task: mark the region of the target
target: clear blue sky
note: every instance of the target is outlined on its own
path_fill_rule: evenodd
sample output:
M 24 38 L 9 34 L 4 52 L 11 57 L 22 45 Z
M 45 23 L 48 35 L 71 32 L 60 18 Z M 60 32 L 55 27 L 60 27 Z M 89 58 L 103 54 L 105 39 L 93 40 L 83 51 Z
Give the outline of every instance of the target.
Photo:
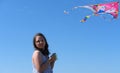
M 46 37 L 48 41 L 51 53 L 56 52 L 58 56 L 58 59 L 55 65 L 54 72 L 55 73 L 120 73 L 120 19 L 115 20 L 111 21 L 109 20 L 113 17 L 112 16 L 106 15 L 107 19 L 102 18 L 104 17 L 98 16 L 94 16 L 89 19 L 84 23 L 80 23 L 79 21 L 85 16 L 92 13 L 91 11 L 86 9 L 82 9 L 82 8 L 74 11 L 70 11 L 70 15 L 66 15 L 62 12 L 67 9 L 69 9 L 68 10 L 75 6 L 82 5 L 87 5 L 91 4 L 102 3 L 111 1 L 113 0 L 103 0 L 99 1 L 91 0 L 0 0 L 0 73 L 32 73 L 32 62 L 31 60 L 32 54 L 34 50 L 32 40 L 33 42 L 33 36 L 38 32 L 42 32 Z

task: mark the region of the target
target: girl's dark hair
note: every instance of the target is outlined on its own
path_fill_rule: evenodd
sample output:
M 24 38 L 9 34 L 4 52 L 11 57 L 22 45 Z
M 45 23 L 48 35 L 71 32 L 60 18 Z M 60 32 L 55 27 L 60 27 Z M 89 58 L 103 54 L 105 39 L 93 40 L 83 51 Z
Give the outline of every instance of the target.
M 42 33 L 38 33 L 34 36 L 33 40 L 33 44 L 36 51 L 37 50 L 41 51 L 43 55 L 48 56 L 49 56 L 50 53 L 48 49 L 48 45 L 47 41 L 45 37 Z M 42 36 L 44 38 L 45 42 L 45 49 L 43 50 L 39 49 L 36 45 L 35 42 L 36 36 Z

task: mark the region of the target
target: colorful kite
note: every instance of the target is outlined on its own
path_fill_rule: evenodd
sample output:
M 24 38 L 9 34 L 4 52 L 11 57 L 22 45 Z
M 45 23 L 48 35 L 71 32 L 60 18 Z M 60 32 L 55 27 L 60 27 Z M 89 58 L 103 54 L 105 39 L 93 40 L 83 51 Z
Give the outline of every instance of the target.
M 81 6 L 77 6 L 72 9 L 82 8 L 86 8 L 89 9 L 93 11 L 93 14 L 85 16 L 86 17 L 79 22 L 84 22 L 89 18 L 91 18 L 89 17 L 94 15 L 97 16 L 101 14 L 108 14 L 112 15 L 115 20 L 118 16 L 119 8 L 119 2 L 109 2 L 111 3 L 97 4 L 93 5 Z M 68 13 L 67 11 L 66 13 Z

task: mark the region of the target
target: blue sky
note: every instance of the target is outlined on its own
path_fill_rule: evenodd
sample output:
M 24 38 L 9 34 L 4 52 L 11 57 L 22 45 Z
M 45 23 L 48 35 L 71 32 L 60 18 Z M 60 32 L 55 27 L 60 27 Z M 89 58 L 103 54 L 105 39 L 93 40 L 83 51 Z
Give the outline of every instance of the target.
M 98 16 L 94 16 L 89 19 L 84 23 L 80 23 L 80 20 L 85 16 L 92 13 L 90 10 L 84 9 L 80 9 L 73 11 L 70 10 L 72 7 L 80 5 L 86 5 L 99 3 L 110 2 L 114 0 L 103 0 L 99 1 L 95 0 L 45 0 L 0 0 L 0 54 L 0 73 L 32 73 L 32 64 L 31 60 L 32 54 L 34 50 L 32 42 L 33 41 L 33 37 L 36 33 L 41 32 L 45 35 L 49 44 L 49 48 L 51 53 L 56 52 L 58 57 L 58 59 L 55 64 L 54 71 L 54 73 L 120 73 L 120 44 L 119 46 L 120 40 L 120 26 L 120 22 L 119 18 L 116 20 L 110 21 L 110 18 L 112 18 L 112 16 L 106 15 L 107 19 L 102 18 L 104 17 Z M 65 10 L 69 10 L 70 14 L 66 15 L 62 12 Z

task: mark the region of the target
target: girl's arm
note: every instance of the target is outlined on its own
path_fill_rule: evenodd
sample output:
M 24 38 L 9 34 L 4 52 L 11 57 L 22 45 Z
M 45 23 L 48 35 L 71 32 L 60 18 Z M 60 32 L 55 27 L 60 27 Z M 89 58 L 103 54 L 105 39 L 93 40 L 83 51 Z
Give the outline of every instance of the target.
M 56 61 L 57 57 L 56 58 L 56 53 L 52 53 L 54 54 L 50 57 L 49 61 L 52 69 L 53 69 L 55 61 Z
M 50 63 L 52 69 L 53 69 L 55 61 L 54 61 Z

